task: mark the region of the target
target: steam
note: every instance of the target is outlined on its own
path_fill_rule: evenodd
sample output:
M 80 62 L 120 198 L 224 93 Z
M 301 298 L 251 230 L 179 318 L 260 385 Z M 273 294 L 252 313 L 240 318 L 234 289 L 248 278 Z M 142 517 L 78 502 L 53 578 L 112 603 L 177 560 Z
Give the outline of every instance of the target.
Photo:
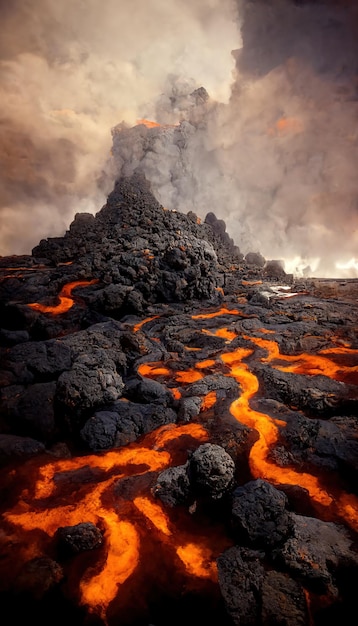
M 21 0 L 7 3 L 0 1 L 2 32 L 0 47 L 0 97 L 2 102 L 0 117 L 0 176 L 1 218 L 0 251 L 1 255 L 28 253 L 40 238 L 63 234 L 76 211 L 97 212 L 114 184 L 111 174 L 103 171 L 111 149 L 111 128 L 122 119 L 132 125 L 163 90 L 169 74 L 182 76 L 191 81 L 204 81 L 214 96 L 221 102 L 229 99 L 234 63 L 230 53 L 240 39 L 235 4 L 230 0 L 153 0 L 149 2 L 142 0 L 38 0 L 34 3 Z
M 358 182 L 356 172 L 358 141 L 356 122 L 358 114 L 357 41 L 352 12 L 329 3 L 295 3 L 284 0 L 250 2 L 246 0 L 239 3 L 242 25 L 243 47 L 234 53 L 237 61 L 235 78 L 229 103 L 195 101 L 194 93 L 172 84 L 172 98 L 159 100 L 156 112 L 157 121 L 164 123 L 186 120 L 176 128 L 157 129 L 135 128 L 127 135 L 121 126 L 114 132 L 114 155 L 118 172 L 128 174 L 136 168 L 142 169 L 150 180 L 160 201 L 166 206 L 184 211 L 193 210 L 203 218 L 210 210 L 226 221 L 228 231 L 243 252 L 258 251 L 267 258 L 284 259 L 286 272 L 352 277 L 357 275 L 358 213 Z M 172 115 L 167 114 L 171 104 Z
M 3 200 L 1 254 L 26 252 L 44 236 L 62 234 L 76 211 L 96 212 L 104 202 L 116 176 L 143 169 L 162 205 L 185 212 L 192 210 L 202 217 L 211 211 L 227 223 L 227 229 L 243 253 L 258 251 L 267 258 L 285 259 L 286 271 L 305 271 L 322 276 L 358 276 L 358 179 L 356 171 L 358 152 L 358 46 L 357 11 L 353 2 L 333 0 L 203 0 L 101 1 L 38 0 L 35 10 L 19 1 L 1 9 L 5 35 L 0 46 L 2 74 L 0 89 L 3 116 L 0 150 Z M 135 125 L 138 118 L 149 118 L 167 127 L 154 129 Z M 199 89 L 203 85 L 210 97 Z

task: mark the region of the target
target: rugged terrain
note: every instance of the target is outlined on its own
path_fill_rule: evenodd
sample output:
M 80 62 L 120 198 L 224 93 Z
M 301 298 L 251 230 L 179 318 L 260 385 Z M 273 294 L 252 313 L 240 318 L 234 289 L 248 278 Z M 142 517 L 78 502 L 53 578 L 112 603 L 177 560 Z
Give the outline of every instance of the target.
M 1 527 L 0 591 L 8 625 L 32 617 L 39 624 L 158 625 L 195 624 L 199 621 L 224 625 L 286 625 L 352 624 L 358 569 L 357 421 L 358 395 L 357 281 L 298 279 L 286 274 L 279 260 L 265 260 L 258 251 L 243 255 L 227 233 L 225 223 L 210 212 L 202 224 L 195 214 L 168 211 L 156 201 L 145 179 L 137 174 L 118 181 L 105 206 L 95 215 L 78 213 L 64 236 L 41 241 L 31 255 L 0 258 L 1 370 L 0 437 Z

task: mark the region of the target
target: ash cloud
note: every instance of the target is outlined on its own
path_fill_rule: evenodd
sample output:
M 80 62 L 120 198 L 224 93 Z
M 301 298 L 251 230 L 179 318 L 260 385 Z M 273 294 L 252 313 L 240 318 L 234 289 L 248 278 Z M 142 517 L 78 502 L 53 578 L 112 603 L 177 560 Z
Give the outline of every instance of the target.
M 228 231 L 243 252 L 259 251 L 267 258 L 284 258 L 288 272 L 310 265 L 316 275 L 358 275 L 358 183 L 356 173 L 358 142 L 357 122 L 358 112 L 358 9 L 349 0 L 197 0 L 101 2 L 96 0 L 57 3 L 52 0 L 40 0 L 33 9 L 28 2 L 18 0 L 10 6 L 0 3 L 4 35 L 0 47 L 1 67 L 2 127 L 0 152 L 3 177 L 2 254 L 25 252 L 43 236 L 61 234 L 76 211 L 97 212 L 110 190 L 115 176 L 142 168 L 162 205 L 185 212 L 192 210 L 203 218 L 210 211 L 226 221 Z M 155 130 L 135 125 L 137 118 L 148 118 L 169 126 Z M 354 260 L 347 269 L 337 269 L 336 263 Z M 202 99 L 197 89 L 202 85 L 211 97 Z M 111 157 L 111 128 L 114 136 Z
M 34 3 L 29 0 L 15 0 L 11 3 L 0 0 L 1 37 L 0 42 L 0 173 L 0 251 L 1 255 L 28 253 L 40 238 L 63 233 L 77 211 L 98 212 L 113 184 L 112 169 L 104 170 L 111 148 L 111 128 L 122 119 L 133 125 L 163 90 L 169 74 L 181 75 L 190 80 L 203 80 L 219 100 L 228 100 L 234 63 L 230 53 L 240 37 L 235 4 L 230 0 L 173 0 L 169 2 L 137 0 L 38 0 Z
M 238 4 L 243 46 L 232 52 L 237 64 L 229 103 L 219 104 L 213 99 L 195 108 L 188 84 L 186 101 L 184 88 L 172 83 L 172 97 L 159 99 L 156 113 L 158 122 L 171 124 L 186 118 L 177 129 L 155 130 L 137 129 L 129 136 L 129 147 L 125 135 L 114 133 L 114 154 L 120 173 L 128 173 L 136 167 L 143 170 L 152 182 L 159 199 L 164 205 L 184 211 L 193 210 L 203 217 L 210 211 L 226 221 L 228 231 L 243 252 L 258 251 L 268 258 L 285 259 L 287 271 L 300 271 L 310 264 L 311 272 L 323 276 L 356 275 L 358 266 L 353 263 L 345 269 L 335 267 L 337 262 L 346 263 L 358 256 L 358 183 L 356 173 L 358 150 L 357 118 L 358 114 L 357 67 L 358 56 L 357 13 L 353 3 L 281 0 L 240 0 Z

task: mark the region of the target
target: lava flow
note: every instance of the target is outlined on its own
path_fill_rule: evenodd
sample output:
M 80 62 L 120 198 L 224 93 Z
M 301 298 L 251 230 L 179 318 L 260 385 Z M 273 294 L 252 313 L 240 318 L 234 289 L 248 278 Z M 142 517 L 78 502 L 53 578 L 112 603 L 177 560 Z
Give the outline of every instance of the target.
M 331 511 L 333 516 L 345 521 L 353 529 L 358 531 L 358 499 L 354 494 L 338 493 L 334 490 L 330 493 L 321 485 L 318 477 L 306 472 L 300 472 L 288 467 L 277 466 L 269 457 L 270 451 L 279 439 L 279 428 L 284 428 L 286 423 L 254 410 L 250 406 L 250 401 L 259 390 L 259 383 L 257 378 L 250 370 L 244 360 L 253 355 L 254 349 L 240 347 L 230 352 L 221 353 L 220 359 L 227 369 L 224 375 L 233 377 L 241 386 L 241 395 L 231 404 L 230 411 L 239 422 L 257 431 L 259 435 L 258 439 L 251 449 L 249 457 L 249 464 L 253 478 L 263 478 L 276 485 L 285 484 L 298 485 L 307 490 L 312 501 Z M 333 358 L 344 354 L 357 358 L 358 352 L 347 347 L 333 347 L 322 351 L 317 355 L 303 354 L 295 355 L 282 355 L 277 342 L 252 336 L 242 335 L 244 339 L 267 351 L 269 356 L 259 359 L 264 363 L 272 363 L 272 361 L 287 361 L 292 364 L 286 368 L 278 364 L 271 366 L 280 370 L 311 375 L 323 375 L 344 382 L 357 382 L 358 365 L 345 366 L 335 362 Z M 158 375 L 170 375 L 176 382 L 190 383 L 202 378 L 202 373 L 195 370 L 208 369 L 214 364 L 217 372 L 217 360 L 212 361 L 197 362 L 193 368 L 178 372 L 172 372 L 167 368 L 161 368 L 159 363 L 145 364 L 138 369 L 141 374 L 154 377 Z M 206 320 L 225 315 L 240 315 L 239 311 L 223 307 L 216 311 L 191 316 L 193 320 Z M 203 333 L 225 338 L 230 343 L 238 334 L 225 328 L 220 328 L 213 331 L 202 329 Z M 202 401 L 205 407 L 205 397 Z M 267 329 L 260 329 L 265 333 Z
M 46 305 L 39 303 L 31 303 L 27 305 L 34 310 L 47 314 L 57 315 L 65 313 L 71 309 L 74 304 L 74 299 L 70 296 L 72 296 L 72 292 L 75 288 L 87 286 L 98 283 L 98 279 L 92 279 L 94 280 L 75 281 L 65 284 L 62 288 L 58 296 L 59 302 L 57 305 Z
M 171 510 L 155 497 L 153 475 L 167 468 L 186 463 L 191 453 L 201 444 L 210 440 L 209 428 L 202 425 L 217 402 L 217 392 L 212 390 L 201 396 L 201 405 L 196 420 L 180 425 L 168 424 L 144 436 L 136 443 L 98 454 L 54 461 L 49 456 L 32 459 L 8 475 L 11 505 L 3 515 L 5 526 L 2 532 L 4 547 L 0 573 L 12 583 L 25 563 L 52 551 L 57 529 L 86 522 L 94 525 L 102 532 L 103 546 L 93 551 L 93 558 L 76 565 L 76 558 L 67 564 L 65 587 L 70 598 L 107 624 L 118 623 L 109 619 L 116 606 L 133 606 L 133 599 L 142 589 L 143 580 L 156 580 L 172 593 L 171 585 L 185 585 L 187 590 L 199 583 L 217 586 L 217 557 L 233 542 L 226 529 L 212 520 L 207 526 L 187 510 Z M 194 323 L 202 326 L 202 333 L 221 338 L 226 348 L 202 359 L 201 348 L 189 352 L 187 369 L 177 369 L 178 359 L 141 363 L 137 369 L 139 376 L 161 380 L 178 400 L 187 386 L 219 372 L 234 379 L 239 384 L 240 394 L 230 405 L 230 411 L 237 421 L 256 431 L 259 436 L 249 451 L 248 465 L 253 479 L 262 478 L 276 485 L 298 485 L 307 490 L 312 501 L 327 512 L 327 518 L 338 519 L 354 530 L 358 531 L 358 497 L 333 488 L 328 490 L 315 475 L 288 467 L 278 467 L 269 455 L 287 424 L 251 408 L 250 403 L 259 390 L 259 380 L 249 367 L 250 359 L 255 358 L 268 367 L 283 369 L 312 376 L 322 375 L 340 380 L 351 380 L 357 371 L 357 365 L 339 364 L 339 359 L 357 358 L 358 351 L 345 346 L 326 348 L 317 355 L 301 354 L 292 356 L 281 354 L 278 343 L 261 337 L 241 334 L 235 326 L 213 328 L 213 320 L 224 315 L 242 319 L 238 310 L 223 307 L 216 311 L 192 316 Z M 60 293 L 69 295 L 75 286 L 91 284 L 96 281 L 69 283 Z M 136 333 L 158 315 L 144 319 L 132 328 Z M 245 342 L 245 347 L 232 345 L 239 337 Z M 58 307 L 45 307 L 45 312 L 59 312 Z M 262 327 L 257 334 L 267 334 L 274 331 Z M 257 350 L 264 350 L 267 356 L 262 356 Z M 205 328 L 208 319 L 211 328 Z
M 74 587 L 70 591 L 71 596 L 78 594 L 78 601 L 90 611 L 96 613 L 106 622 L 106 612 L 110 604 L 114 601 L 125 581 L 138 573 L 141 566 L 142 541 L 145 535 L 152 535 L 172 552 L 174 564 L 178 558 L 187 576 L 215 582 L 217 578 L 215 558 L 230 542 L 216 531 L 214 525 L 201 536 L 200 530 L 193 526 L 194 534 L 172 522 L 161 504 L 153 500 L 152 496 L 139 493 L 128 499 L 120 496 L 120 485 L 123 480 L 133 480 L 134 490 L 136 477 L 161 470 L 185 458 L 189 449 L 195 449 L 199 444 L 208 440 L 208 434 L 202 426 L 194 423 L 180 426 L 169 425 L 162 427 L 146 436 L 140 443 L 102 454 L 51 462 L 47 459 L 43 465 L 29 461 L 17 475 L 17 482 L 24 482 L 24 487 L 15 506 L 4 514 L 10 544 L 16 531 L 17 539 L 11 550 L 11 555 L 5 550 L 0 572 L 8 567 L 7 558 L 15 558 L 17 565 L 21 562 L 41 556 L 59 527 L 91 522 L 101 529 L 104 539 L 106 556 L 101 568 L 89 568 L 78 582 L 72 580 L 73 573 L 69 572 L 69 579 Z M 149 563 L 151 568 L 158 562 L 160 568 L 160 555 L 152 553 Z M 133 593 L 129 587 L 122 593 Z

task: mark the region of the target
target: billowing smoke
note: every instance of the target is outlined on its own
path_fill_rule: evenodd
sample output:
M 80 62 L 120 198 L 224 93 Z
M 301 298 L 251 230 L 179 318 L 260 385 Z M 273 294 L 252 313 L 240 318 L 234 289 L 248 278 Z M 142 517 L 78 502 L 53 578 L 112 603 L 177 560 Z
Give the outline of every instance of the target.
M 159 199 L 166 207 L 185 211 L 193 210 L 203 218 L 210 211 L 226 221 L 227 229 L 243 252 L 258 251 L 268 258 L 284 258 L 289 272 L 309 265 L 319 275 L 355 275 L 358 255 L 358 181 L 356 171 L 358 144 L 358 46 L 357 11 L 353 2 L 333 0 L 158 0 L 62 2 L 39 0 L 34 10 L 20 0 L 2 12 L 6 36 L 1 47 L 3 121 L 2 143 L 5 207 L 1 216 L 5 231 L 2 240 L 6 253 L 23 251 L 41 237 L 64 230 L 75 211 L 97 211 L 111 187 L 114 177 L 140 168 L 146 173 Z M 148 118 L 166 126 L 152 129 L 135 125 L 138 118 Z M 348 265 L 350 269 L 336 268 L 337 262 Z M 109 152 L 113 127 L 112 157 Z
M 1 216 L 0 255 L 27 253 L 43 237 L 62 234 L 77 211 L 95 212 L 100 209 L 113 185 L 113 179 L 103 170 L 111 149 L 111 128 L 122 120 L 134 124 L 144 109 L 162 93 L 169 76 L 181 76 L 192 82 L 204 81 L 213 96 L 222 102 L 229 99 L 234 63 L 230 51 L 236 47 L 240 37 L 236 4 L 231 0 L 53 0 L 0 0 L 1 37 L 0 42 L 0 191 Z
M 287 271 L 334 276 L 355 276 L 358 269 L 358 183 L 356 169 L 358 150 L 357 32 L 355 17 L 349 5 L 331 2 L 294 2 L 290 0 L 240 0 L 239 6 L 242 28 L 243 47 L 233 53 L 236 59 L 236 74 L 229 103 L 219 104 L 210 99 L 204 102 L 199 91 L 190 91 L 191 85 L 173 83 L 170 98 L 161 97 L 157 103 L 156 120 L 164 124 L 187 120 L 177 126 L 160 129 L 136 128 L 129 132 L 119 127 L 114 134 L 114 156 L 119 172 L 126 174 L 136 168 L 142 169 L 151 181 L 161 202 L 165 205 L 182 211 L 193 210 L 203 217 L 210 210 L 225 220 L 229 232 L 243 252 L 258 251 L 268 258 L 284 258 Z

